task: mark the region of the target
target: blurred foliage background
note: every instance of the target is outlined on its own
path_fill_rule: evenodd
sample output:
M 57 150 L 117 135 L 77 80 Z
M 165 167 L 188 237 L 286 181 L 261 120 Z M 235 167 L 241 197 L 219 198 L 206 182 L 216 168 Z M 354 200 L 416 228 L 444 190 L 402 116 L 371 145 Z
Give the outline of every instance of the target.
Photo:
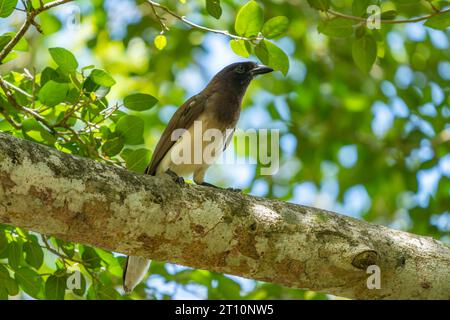
M 266 63 L 280 71 L 253 81 L 245 98 L 239 127 L 280 129 L 280 170 L 272 176 L 261 176 L 258 165 L 235 165 L 231 171 L 219 165 L 210 169 L 207 179 L 214 184 L 243 188 L 245 193 L 323 208 L 450 243 L 450 96 L 449 3 L 445 1 L 295 0 L 284 1 L 182 0 L 151 1 L 131 0 L 26 1 L 0 0 L 0 130 L 68 152 L 141 172 L 145 167 L 164 127 L 177 107 L 202 88 L 213 75 L 229 63 L 249 59 Z M 0 224 L 0 299 L 177 299 L 181 298 L 222 299 L 328 299 L 332 296 L 153 261 L 146 281 L 127 297 L 121 290 L 123 255 L 68 242 Z M 366 23 L 368 5 L 378 5 L 375 17 L 381 18 L 380 29 L 370 29 Z M 79 289 L 65 291 L 65 285 L 76 270 L 82 273 Z M 27 17 L 30 22 L 23 37 L 18 35 Z M 229 149 L 239 157 L 247 157 L 246 151 Z M 41 9 L 52 3 L 50 10 Z

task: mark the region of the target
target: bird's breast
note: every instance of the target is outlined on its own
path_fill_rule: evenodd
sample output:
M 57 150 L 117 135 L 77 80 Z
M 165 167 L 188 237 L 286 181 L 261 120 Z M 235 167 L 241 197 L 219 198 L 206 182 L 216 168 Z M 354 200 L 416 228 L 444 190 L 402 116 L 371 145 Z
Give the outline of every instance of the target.
M 218 129 L 223 130 L 231 128 L 235 128 L 236 124 L 239 119 L 241 107 L 241 100 L 238 96 L 229 93 L 225 92 L 217 92 L 210 97 L 209 98 L 205 108 L 205 112 L 206 117 L 210 123 L 210 126 Z
M 161 173 L 169 169 L 181 176 L 185 176 L 201 169 L 206 168 L 213 164 L 221 154 L 230 140 L 234 132 L 233 128 L 228 127 L 224 122 L 217 119 L 209 113 L 204 112 L 194 122 L 191 126 L 180 135 L 176 142 L 169 150 L 160 163 L 157 169 L 157 173 Z

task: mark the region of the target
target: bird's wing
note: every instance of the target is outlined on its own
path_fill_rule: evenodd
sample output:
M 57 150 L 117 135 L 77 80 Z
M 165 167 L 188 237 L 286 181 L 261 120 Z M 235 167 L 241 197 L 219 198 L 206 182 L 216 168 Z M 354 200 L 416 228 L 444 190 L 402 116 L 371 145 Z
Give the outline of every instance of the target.
M 200 94 L 194 96 L 187 100 L 174 114 L 169 122 L 160 139 L 154 151 L 151 162 L 145 171 L 146 174 L 155 175 L 157 167 L 166 154 L 175 143 L 171 138 L 172 132 L 178 129 L 188 129 L 200 115 L 204 111 L 208 96 L 200 93 Z

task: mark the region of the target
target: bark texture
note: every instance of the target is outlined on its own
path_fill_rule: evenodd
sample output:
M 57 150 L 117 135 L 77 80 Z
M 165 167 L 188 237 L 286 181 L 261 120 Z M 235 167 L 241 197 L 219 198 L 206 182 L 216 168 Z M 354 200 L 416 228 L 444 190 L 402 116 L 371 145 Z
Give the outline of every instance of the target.
M 0 223 L 9 224 L 72 241 L 96 246 L 121 253 L 142 256 L 192 267 L 227 273 L 297 288 L 304 288 L 351 298 L 372 299 L 450 299 L 450 246 L 428 237 L 423 237 L 391 229 L 319 209 L 193 185 L 179 186 L 168 177 L 153 177 L 134 173 L 68 154 L 31 142 L 0 133 Z M 377 265 L 381 271 L 381 289 L 368 289 L 367 280 L 371 275 L 366 272 L 369 265 Z

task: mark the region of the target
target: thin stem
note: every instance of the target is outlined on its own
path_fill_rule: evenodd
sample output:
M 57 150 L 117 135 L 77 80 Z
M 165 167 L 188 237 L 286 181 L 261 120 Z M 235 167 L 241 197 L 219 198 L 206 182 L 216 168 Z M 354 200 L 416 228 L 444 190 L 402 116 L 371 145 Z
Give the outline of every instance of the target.
M 11 118 L 7 112 L 0 111 L 0 112 L 6 121 L 12 125 L 15 129 L 20 130 L 22 127 L 22 125 L 18 123 L 17 123 Z
M 161 26 L 162 30 L 170 31 L 169 30 L 169 29 L 164 22 L 164 18 L 162 18 L 157 12 L 154 3 L 150 1 L 149 3 L 151 6 L 153 12 Z
M 168 14 L 184 23 L 195 29 L 213 33 L 225 35 L 233 39 L 240 40 L 250 41 L 259 40 L 259 37 L 246 37 L 235 35 L 230 33 L 226 30 L 214 29 L 202 26 L 195 23 L 189 20 L 185 17 L 179 15 L 171 10 L 165 6 L 151 0 L 146 1 L 151 5 L 153 9 L 158 8 L 162 10 Z M 162 22 L 160 19 L 160 23 Z
M 36 70 L 33 66 L 32 84 L 32 102 L 31 106 L 33 110 L 35 108 L 36 96 Z
M 7 86 L 13 89 L 31 99 L 34 97 L 20 88 L 14 85 L 7 81 L 8 80 L 3 79 L 3 81 L 5 84 Z
M 380 23 L 387 24 L 396 24 L 413 23 L 418 22 L 429 19 L 430 18 L 450 12 L 450 9 L 445 9 L 447 10 L 439 11 L 435 12 L 426 16 L 411 19 L 395 20 L 380 20 Z M 360 17 L 349 15 L 331 10 L 329 10 L 326 12 L 334 16 L 361 22 L 368 22 L 368 19 L 361 17 Z
M 38 14 L 57 6 L 73 1 L 74 0 L 57 0 L 48 3 L 36 9 L 33 9 L 29 12 L 27 12 L 27 17 L 17 33 L 0 52 L 0 63 L 1 63 L 25 34 L 28 30 L 31 24 L 37 26 L 34 20 Z M 39 27 L 38 28 L 39 31 Z
M 64 117 L 54 126 L 57 127 L 64 126 L 69 118 L 83 107 L 87 104 L 85 103 L 87 103 L 91 102 L 89 101 L 82 103 L 80 103 L 84 93 L 84 91 L 85 90 L 81 89 L 77 100 L 73 106 L 67 111 L 66 110 Z
M 35 118 L 35 119 L 39 121 L 43 124 L 49 129 L 53 132 L 54 132 L 53 126 L 47 122 L 47 120 L 35 111 L 26 107 L 20 105 L 15 99 L 12 93 L 8 87 L 4 79 L 0 76 L 0 87 L 4 92 L 5 94 L 7 99 L 11 105 L 19 111 L 24 111 Z

